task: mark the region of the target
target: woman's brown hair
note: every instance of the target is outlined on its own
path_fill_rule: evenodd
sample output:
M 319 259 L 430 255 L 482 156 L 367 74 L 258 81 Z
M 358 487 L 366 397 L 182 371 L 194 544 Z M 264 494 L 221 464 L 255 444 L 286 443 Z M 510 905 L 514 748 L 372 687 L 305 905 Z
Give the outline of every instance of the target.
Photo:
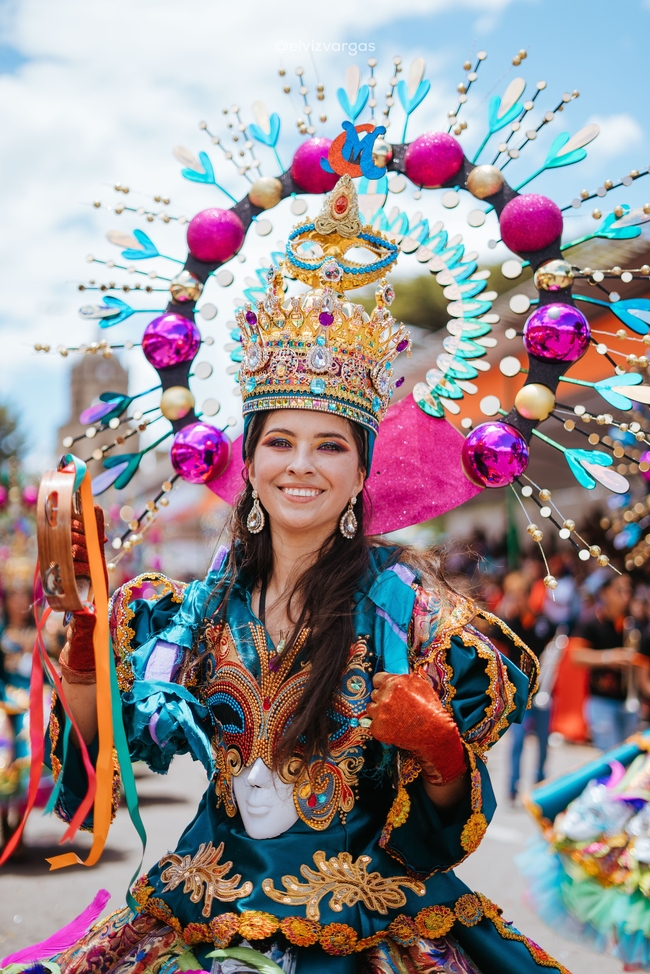
M 333 725 L 330 716 L 331 702 L 346 664 L 351 646 L 358 636 L 354 628 L 354 599 L 370 570 L 368 539 L 365 534 L 364 523 L 370 516 L 369 500 L 364 488 L 363 501 L 354 507 L 359 528 L 352 539 L 343 537 L 337 526 L 323 544 L 314 562 L 298 577 L 288 599 L 287 612 L 290 619 L 295 620 L 294 637 L 307 625 L 310 631 L 301 660 L 310 664 L 310 676 L 274 760 L 276 768 L 298 752 L 306 765 L 314 756 L 326 757 Z M 253 503 L 251 483 L 247 480 L 233 510 L 229 527 L 233 543 L 230 550 L 228 570 L 224 580 L 228 586 L 220 603 L 223 608 L 236 577 L 242 577 L 253 586 L 270 581 L 273 570 L 273 549 L 268 515 L 264 528 L 257 534 L 251 534 L 245 525 Z M 268 413 L 260 412 L 253 416 L 246 436 L 245 457 L 252 462 Z M 416 556 L 405 559 L 419 569 L 426 568 L 427 576 L 443 580 L 437 561 Z M 362 468 L 366 461 L 366 436 L 360 425 L 349 423 Z M 391 559 L 391 564 L 400 559 L 406 549 L 397 546 Z M 371 543 L 378 546 L 384 543 L 376 540 Z

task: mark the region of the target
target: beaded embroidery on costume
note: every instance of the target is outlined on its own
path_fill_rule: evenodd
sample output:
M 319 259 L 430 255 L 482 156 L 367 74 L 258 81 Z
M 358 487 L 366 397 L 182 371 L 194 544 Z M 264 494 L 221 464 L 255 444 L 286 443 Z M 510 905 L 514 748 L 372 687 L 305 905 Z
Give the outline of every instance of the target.
M 215 786 L 217 795 L 231 817 L 237 812 L 232 790 L 232 779 L 260 758 L 273 768 L 273 755 L 295 710 L 310 674 L 308 663 L 293 674 L 292 669 L 308 635 L 308 630 L 303 631 L 290 649 L 279 656 L 270 656 L 264 628 L 250 623 L 250 630 L 260 667 L 259 683 L 242 662 L 228 624 L 206 629 L 206 644 L 210 655 L 204 699 L 217 725 L 213 746 L 218 773 Z M 298 753 L 279 770 L 280 779 L 294 785 L 294 804 L 301 819 L 313 829 L 322 830 L 328 827 L 337 812 L 343 817 L 354 808 L 356 782 L 363 765 L 363 745 L 371 737 L 363 722 L 371 690 L 366 642 L 359 640 L 352 646 L 339 689 L 334 697 L 330 714 L 336 728 L 330 737 L 330 751 L 326 760 L 313 759 L 308 767 L 301 767 Z

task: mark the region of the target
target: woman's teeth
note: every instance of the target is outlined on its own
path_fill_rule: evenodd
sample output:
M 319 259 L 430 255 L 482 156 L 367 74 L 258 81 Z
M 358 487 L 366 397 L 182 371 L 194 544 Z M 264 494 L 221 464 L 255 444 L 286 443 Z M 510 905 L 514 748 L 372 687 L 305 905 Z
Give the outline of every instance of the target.
M 296 496 L 311 497 L 315 497 L 319 495 L 323 491 L 315 489 L 289 488 L 285 487 L 280 489 L 285 493 Z

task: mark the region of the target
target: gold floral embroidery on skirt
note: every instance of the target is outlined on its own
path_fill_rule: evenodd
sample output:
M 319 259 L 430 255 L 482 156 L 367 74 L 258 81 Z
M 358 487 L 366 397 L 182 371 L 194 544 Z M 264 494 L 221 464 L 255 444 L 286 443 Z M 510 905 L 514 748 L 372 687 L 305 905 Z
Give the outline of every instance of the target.
M 221 864 L 220 860 L 224 850 L 223 841 L 215 849 L 211 841 L 206 844 L 202 843 L 194 857 L 169 854 L 160 861 L 159 865 L 169 862 L 169 866 L 161 872 L 161 881 L 167 884 L 162 892 L 174 890 L 183 882 L 183 893 L 189 893 L 191 902 L 196 904 L 204 900 L 202 915 L 207 918 L 211 915 L 213 899 L 217 899 L 221 902 L 231 902 L 236 899 L 247 896 L 253 891 L 253 885 L 249 880 L 238 887 L 242 877 L 238 873 L 228 879 L 223 878 L 231 871 L 233 864 L 231 860 Z
M 384 914 L 405 905 L 406 897 L 400 887 L 406 887 L 421 897 L 426 891 L 423 883 L 404 876 L 383 877 L 377 872 L 368 873 L 367 868 L 372 861 L 370 856 L 362 855 L 355 862 L 349 853 L 345 852 L 328 859 L 323 851 L 317 851 L 312 857 L 317 869 L 302 864 L 300 871 L 306 882 L 302 884 L 296 876 L 287 875 L 282 877 L 283 891 L 276 889 L 272 879 L 264 879 L 262 889 L 269 898 L 276 902 L 289 905 L 306 905 L 307 919 L 318 920 L 320 916 L 319 903 L 326 896 L 330 895 L 329 908 L 336 912 L 341 912 L 344 906 L 352 907 L 361 900 L 366 908 Z

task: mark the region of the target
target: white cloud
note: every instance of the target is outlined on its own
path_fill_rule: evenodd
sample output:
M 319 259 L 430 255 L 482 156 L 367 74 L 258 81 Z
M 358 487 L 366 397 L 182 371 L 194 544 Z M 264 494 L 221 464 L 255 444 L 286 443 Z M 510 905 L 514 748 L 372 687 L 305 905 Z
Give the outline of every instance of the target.
M 629 149 L 642 143 L 644 139 L 644 132 L 637 120 L 632 116 L 626 113 L 619 113 L 607 116 L 600 116 L 596 115 L 589 119 L 587 123 L 597 123 L 600 128 L 599 137 L 590 145 L 589 152 L 592 161 L 605 161 L 623 154 Z

